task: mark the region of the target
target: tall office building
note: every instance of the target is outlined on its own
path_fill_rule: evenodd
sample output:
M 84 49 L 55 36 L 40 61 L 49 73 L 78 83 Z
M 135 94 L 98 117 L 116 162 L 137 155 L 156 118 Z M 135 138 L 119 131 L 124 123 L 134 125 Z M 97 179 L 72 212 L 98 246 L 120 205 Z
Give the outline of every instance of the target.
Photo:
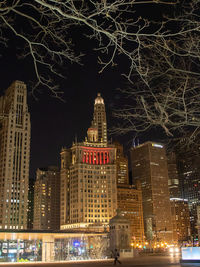
M 50 166 L 46 168 L 41 168 L 37 169 L 36 175 L 36 179 L 34 189 L 34 212 L 33 229 L 38 230 L 58 230 L 60 227 L 60 172 L 58 167 L 54 166 Z
M 189 207 L 190 213 L 191 231 L 191 235 L 195 238 L 197 234 L 197 208 L 200 204 L 200 181 L 199 177 L 200 171 L 200 154 L 198 149 L 190 150 L 185 149 L 184 151 L 177 151 L 177 165 L 180 179 L 181 191 L 181 197 L 188 200 Z
M 151 142 L 147 142 L 143 144 L 138 146 L 131 149 L 131 158 L 133 181 L 137 183 L 139 181 L 141 185 L 143 204 L 144 225 L 145 229 L 145 235 L 148 240 L 157 241 L 173 242 L 172 222 L 169 191 L 168 184 L 168 176 L 167 161 L 165 151 L 163 145 Z
M 170 152 L 172 153 L 168 153 L 167 157 L 168 169 L 168 174 L 169 178 L 168 182 L 169 186 L 170 196 L 172 198 L 179 198 L 181 197 L 180 186 L 179 176 L 178 173 L 176 160 L 176 156 L 174 152 Z
M 113 143 L 116 148 L 116 156 L 117 174 L 117 183 L 118 185 L 123 184 L 129 184 L 128 166 L 128 158 L 124 156 L 123 147 L 119 142 L 115 142 Z
M 92 125 L 87 132 L 87 137 L 85 141 L 80 143 L 75 142 L 70 149 L 62 149 L 61 154 L 61 229 L 95 229 L 101 231 L 108 226 L 109 221 L 115 214 L 117 206 L 116 170 L 116 157 L 115 146 L 107 144 L 106 118 L 104 101 L 99 93 L 94 104 L 94 113 Z
M 21 81 L 14 81 L 11 85 L 5 92 L 4 96 L 0 97 L 0 119 L 1 117 L 0 126 L 0 229 L 27 229 L 27 213 L 29 172 L 30 142 L 30 115 L 28 111 L 27 100 L 27 92 L 26 85 Z
M 173 239 L 179 243 L 181 243 L 184 241 L 188 241 L 190 234 L 190 216 L 189 211 L 188 200 L 183 199 L 179 198 L 170 198 L 171 208 L 172 217 L 173 227 Z
M 128 158 L 124 154 L 123 147 L 120 143 L 116 141 L 113 143 L 116 149 L 116 160 L 117 174 L 116 178 L 117 182 L 117 207 L 121 212 L 124 217 L 129 220 L 130 224 L 131 241 L 135 246 L 139 242 L 144 241 L 144 228 L 143 219 L 142 196 L 142 192 L 129 184 L 128 167 Z

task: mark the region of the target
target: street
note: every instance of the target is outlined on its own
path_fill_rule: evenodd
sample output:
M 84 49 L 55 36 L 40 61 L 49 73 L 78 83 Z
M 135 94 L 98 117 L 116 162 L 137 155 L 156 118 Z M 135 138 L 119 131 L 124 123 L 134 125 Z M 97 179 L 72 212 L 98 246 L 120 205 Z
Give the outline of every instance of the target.
M 155 256 L 140 256 L 135 258 L 129 259 L 120 259 L 121 263 L 122 262 L 121 266 L 126 267 L 132 266 L 137 267 L 160 267 L 158 266 L 167 267 L 195 267 L 200 266 L 200 263 L 180 263 L 179 260 L 179 256 L 161 256 L 157 255 Z M 0 265 L 7 267 L 21 266 L 26 267 L 24 266 L 31 267 L 41 267 L 45 266 L 54 267 L 81 267 L 79 266 L 86 267 L 108 267 L 113 265 L 113 260 L 104 260 L 100 261 L 89 261 L 63 262 L 41 263 L 0 263 Z M 121 264 L 116 264 L 119 265 Z

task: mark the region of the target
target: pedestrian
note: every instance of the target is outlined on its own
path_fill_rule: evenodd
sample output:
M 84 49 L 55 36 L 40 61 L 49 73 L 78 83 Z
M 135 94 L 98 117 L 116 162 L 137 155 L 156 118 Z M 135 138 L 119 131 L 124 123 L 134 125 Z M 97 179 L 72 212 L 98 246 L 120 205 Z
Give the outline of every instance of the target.
M 116 265 L 117 261 L 120 265 L 121 263 L 118 259 L 120 255 L 117 249 L 115 249 L 113 253 L 114 259 L 114 265 Z

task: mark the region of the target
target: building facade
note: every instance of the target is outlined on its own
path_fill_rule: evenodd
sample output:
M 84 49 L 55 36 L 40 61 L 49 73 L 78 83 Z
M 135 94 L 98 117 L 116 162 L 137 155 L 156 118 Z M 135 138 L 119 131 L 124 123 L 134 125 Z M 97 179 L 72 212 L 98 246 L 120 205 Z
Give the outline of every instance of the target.
M 200 206 L 197 206 L 197 230 L 198 242 L 200 239 Z
M 197 208 L 200 204 L 200 157 L 199 150 L 195 149 L 194 150 L 190 149 L 186 150 L 186 149 L 183 151 L 177 151 L 177 165 L 180 179 L 181 191 L 181 198 L 189 200 L 188 201 L 190 213 L 191 233 L 194 239 L 198 234 L 197 229 Z
M 29 183 L 28 196 L 28 203 L 27 220 L 27 229 L 31 230 L 32 228 L 33 230 L 33 225 L 34 209 L 34 185 L 35 181 L 33 179 L 29 179 Z
M 97 229 L 100 231 L 105 230 L 109 223 L 109 221 L 115 214 L 117 206 L 116 170 L 116 154 L 115 147 L 107 143 L 107 129 L 105 113 L 105 107 L 103 98 L 98 94 L 97 98 L 95 99 L 93 121 L 91 126 L 87 132 L 87 137 L 85 141 L 79 143 L 75 142 L 70 149 L 62 149 L 61 154 L 61 229 Z
M 117 206 L 118 208 L 121 212 L 124 217 L 129 220 L 130 224 L 130 239 L 132 243 L 136 246 L 137 243 L 142 244 L 144 240 L 144 228 L 143 217 L 142 198 L 142 194 L 141 190 L 138 190 L 129 185 L 121 185 L 117 187 Z
M 34 189 L 34 211 L 33 230 L 60 230 L 60 172 L 58 167 L 54 166 L 50 166 L 47 168 L 43 168 L 37 169 L 36 175 L 36 179 Z
M 71 155 L 71 149 L 63 148 L 62 149 L 60 154 L 61 156 L 61 160 L 60 179 L 60 225 L 63 225 L 71 223 L 70 222 L 70 179 L 70 175 Z
M 128 158 L 124 156 L 123 147 L 119 142 L 115 142 L 113 143 L 116 148 L 116 156 L 117 174 L 117 183 L 118 185 L 123 184 L 129 184 L 128 164 Z
M 30 115 L 28 111 L 27 100 L 27 89 L 25 84 L 21 81 L 14 81 L 11 85 L 5 92 L 4 96 L 0 97 L 0 152 L 0 229 L 27 229 L 27 214 L 29 171 L 30 145 L 30 136 L 31 132 L 30 119 Z
M 172 221 L 171 212 L 169 191 L 168 184 L 168 174 L 166 154 L 163 145 L 151 142 L 147 142 L 131 149 L 131 162 L 132 168 L 133 182 L 141 184 L 143 207 L 143 215 L 144 221 L 145 235 L 147 240 L 155 241 L 159 241 L 172 242 L 173 240 Z
M 168 174 L 169 178 L 168 182 L 169 186 L 170 196 L 172 198 L 179 198 L 181 197 L 180 182 L 178 171 L 177 167 L 176 156 L 174 152 L 170 152 L 172 153 L 168 153 L 167 157 L 168 169 Z
M 170 198 L 171 208 L 172 217 L 173 227 L 173 240 L 181 244 L 185 241 L 188 241 L 190 237 L 190 218 L 188 202 L 187 200 L 179 198 Z
M 94 233 L 72 232 L 46 231 L 28 231 L 24 230 L 20 231 L 10 231 L 0 231 L 0 243 L 1 265 L 8 266 L 13 266 L 15 262 L 19 265 L 19 261 L 23 265 L 24 262 L 33 263 L 29 266 L 33 266 L 42 265 L 47 265 L 51 266 L 54 261 L 54 266 L 59 266 L 58 261 L 63 267 L 63 261 L 68 262 L 76 260 L 78 261 L 83 260 L 98 260 L 110 257 L 109 240 L 108 233 Z

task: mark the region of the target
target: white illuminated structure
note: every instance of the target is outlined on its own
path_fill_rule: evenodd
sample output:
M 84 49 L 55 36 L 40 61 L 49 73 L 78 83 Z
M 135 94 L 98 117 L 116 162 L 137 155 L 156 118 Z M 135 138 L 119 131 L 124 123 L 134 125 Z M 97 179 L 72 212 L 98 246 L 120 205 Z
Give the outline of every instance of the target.
M 185 247 L 181 248 L 181 259 L 182 257 L 181 261 L 184 262 L 184 261 L 187 262 L 200 262 L 200 247 Z

